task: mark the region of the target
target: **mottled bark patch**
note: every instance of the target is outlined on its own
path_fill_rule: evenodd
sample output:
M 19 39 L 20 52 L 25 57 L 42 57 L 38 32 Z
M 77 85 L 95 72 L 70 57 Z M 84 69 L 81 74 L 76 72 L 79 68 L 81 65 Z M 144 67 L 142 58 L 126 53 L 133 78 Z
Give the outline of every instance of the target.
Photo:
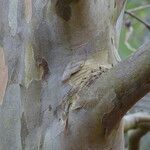
M 10 74 L 10 79 L 8 83 L 9 84 L 21 83 L 20 82 L 20 81 L 19 78 L 20 80 L 19 74 L 20 76 L 19 71 L 20 70 L 19 66 L 20 68 L 19 64 L 20 66 L 19 61 L 17 57 L 14 64 L 15 67 L 11 67 L 13 68 L 11 73 Z
M 8 20 L 11 34 L 12 34 L 14 37 L 17 31 L 17 18 L 18 4 L 18 0 L 9 0 L 9 7 Z
M 28 88 L 31 82 L 34 80 L 38 81 L 42 79 L 43 73 L 44 71 L 42 67 L 38 67 L 34 58 L 34 54 L 32 46 L 30 44 L 26 46 L 25 57 L 25 79 L 24 83 L 26 88 Z

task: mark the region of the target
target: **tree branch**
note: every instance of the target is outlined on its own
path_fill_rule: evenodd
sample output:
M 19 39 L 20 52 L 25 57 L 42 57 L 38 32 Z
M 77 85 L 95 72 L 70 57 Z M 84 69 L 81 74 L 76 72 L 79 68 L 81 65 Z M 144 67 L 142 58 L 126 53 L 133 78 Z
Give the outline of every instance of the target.
M 150 30 L 150 25 L 139 18 L 132 13 L 128 11 L 126 11 L 124 12 L 134 18 L 140 22 L 149 30 Z
M 128 146 L 128 150 L 139 150 L 140 148 L 140 140 L 148 131 L 149 130 L 145 129 L 137 128 L 139 129 L 134 129 L 128 132 L 129 143 Z
M 146 113 L 137 113 L 133 114 L 127 115 L 124 117 L 124 132 L 127 132 L 129 130 L 139 128 L 144 128 L 145 126 L 149 126 L 149 130 L 150 128 L 150 115 Z
M 150 132 L 150 115 L 146 113 L 136 113 L 134 114 L 125 116 L 124 119 L 124 131 L 127 132 L 128 130 L 127 136 L 128 134 L 128 138 L 129 144 L 128 149 L 131 150 L 139 150 L 140 144 L 140 140 L 149 130 Z
M 78 101 L 75 101 L 74 107 L 78 106 L 84 102 L 84 106 L 79 107 L 81 108 L 86 108 L 87 105 L 93 106 L 94 104 L 94 111 L 96 116 L 99 114 L 101 122 L 101 125 L 103 129 L 104 133 L 105 136 L 109 135 L 114 128 L 119 124 L 122 118 L 131 107 L 139 100 L 150 91 L 150 41 L 148 44 L 148 42 L 142 46 L 132 55 L 127 59 L 121 62 L 120 63 L 104 73 L 98 75 L 90 80 L 88 84 L 87 84 L 77 93 L 78 97 Z M 90 119 L 93 121 L 93 118 Z
M 106 129 L 109 134 L 111 131 L 117 124 L 130 108 L 139 100 L 150 91 L 150 43 L 147 43 L 140 47 L 139 50 L 126 60 L 121 62 L 111 70 L 107 73 L 105 80 L 100 84 L 104 84 L 104 82 L 108 82 L 108 86 L 107 88 L 111 89 L 111 92 L 113 88 L 116 96 L 113 99 L 110 105 L 114 106 L 112 107 L 108 106 L 112 109 L 108 111 L 110 112 L 105 113 L 102 120 L 103 127 Z M 108 102 L 106 101 L 105 105 L 107 105 Z M 112 99 L 111 96 L 110 99 Z
M 148 8 L 150 7 L 150 4 L 148 4 L 134 8 L 126 10 L 129 12 L 133 12 L 137 11 Z

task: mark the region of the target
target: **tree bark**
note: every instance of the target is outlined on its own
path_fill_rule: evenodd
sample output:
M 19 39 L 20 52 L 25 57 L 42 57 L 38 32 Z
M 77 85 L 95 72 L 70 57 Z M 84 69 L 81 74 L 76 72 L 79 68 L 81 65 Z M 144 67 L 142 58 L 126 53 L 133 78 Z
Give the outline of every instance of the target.
M 4 101 L 0 108 L 0 149 L 5 150 L 87 150 L 107 150 L 105 149 L 119 150 L 123 149 L 124 145 L 123 138 L 123 128 L 121 119 L 128 109 L 142 96 L 148 92 L 150 87 L 149 82 L 149 48 L 141 50 L 132 57 L 125 61 L 116 65 L 120 60 L 117 50 L 120 30 L 124 12 L 125 0 L 55 0 L 45 0 L 41 1 L 37 0 L 0 0 L 0 50 L 5 54 L 5 58 L 2 62 L 6 75 L 2 86 L 3 88 L 0 102 Z M 141 89 L 141 92 L 133 97 L 135 90 Z M 140 76 L 136 78 L 137 74 L 141 72 Z M 142 67 L 144 69 L 141 73 Z

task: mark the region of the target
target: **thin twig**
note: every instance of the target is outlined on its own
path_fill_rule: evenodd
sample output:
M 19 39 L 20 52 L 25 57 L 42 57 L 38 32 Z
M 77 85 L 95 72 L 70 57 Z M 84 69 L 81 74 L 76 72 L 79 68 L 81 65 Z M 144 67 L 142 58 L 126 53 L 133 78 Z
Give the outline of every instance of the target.
M 137 11 L 148 8 L 150 7 L 150 4 L 145 5 L 141 6 L 131 9 L 126 10 L 129 12 L 133 12 Z
M 136 16 L 132 13 L 127 11 L 124 12 L 134 18 L 140 22 L 150 31 L 150 24 L 147 23 L 142 20 Z

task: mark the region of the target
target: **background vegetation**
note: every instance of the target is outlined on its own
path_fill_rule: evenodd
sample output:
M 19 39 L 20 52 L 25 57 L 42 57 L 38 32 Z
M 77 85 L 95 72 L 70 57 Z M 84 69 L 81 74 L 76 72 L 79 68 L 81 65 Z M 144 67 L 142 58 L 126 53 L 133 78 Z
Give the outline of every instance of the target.
M 134 50 L 135 49 L 137 49 L 145 40 L 150 39 L 150 30 L 144 25 L 134 18 L 127 14 L 125 14 L 122 31 L 121 31 L 119 47 L 119 53 L 122 59 L 124 59 L 130 55 Z M 127 11 L 131 12 L 136 16 L 142 20 L 146 23 L 150 25 L 150 0 L 128 0 L 126 8 Z M 149 150 L 150 148 L 150 133 L 147 133 L 141 140 L 141 150 Z M 149 94 L 141 100 L 140 103 L 145 103 L 144 99 L 146 99 L 149 101 L 148 105 L 149 105 L 147 110 L 146 108 L 143 110 L 143 108 L 139 109 L 139 107 L 136 108 L 135 109 L 136 106 L 129 111 L 131 112 L 140 111 L 142 110 L 150 113 L 150 94 Z M 128 43 L 126 43 L 127 37 L 128 39 Z M 126 136 L 126 141 L 127 139 L 127 134 Z
M 132 53 L 132 50 L 127 47 L 125 43 L 125 39 L 129 31 L 129 27 L 128 27 L 124 24 L 130 23 L 133 30 L 131 36 L 130 34 L 129 42 L 130 46 L 134 49 L 138 48 L 146 39 L 150 38 L 150 30 L 149 30 L 141 23 L 132 17 L 127 14 L 126 14 L 124 18 L 124 23 L 121 34 L 120 39 L 119 52 L 122 59 L 126 58 L 128 56 Z M 140 8 L 137 10 L 132 12 L 133 14 L 142 20 L 147 23 L 150 23 L 150 0 L 128 0 L 126 10 L 128 10 L 129 11 L 134 9 L 135 8 Z M 144 7 L 143 9 L 139 9 L 142 7 Z

